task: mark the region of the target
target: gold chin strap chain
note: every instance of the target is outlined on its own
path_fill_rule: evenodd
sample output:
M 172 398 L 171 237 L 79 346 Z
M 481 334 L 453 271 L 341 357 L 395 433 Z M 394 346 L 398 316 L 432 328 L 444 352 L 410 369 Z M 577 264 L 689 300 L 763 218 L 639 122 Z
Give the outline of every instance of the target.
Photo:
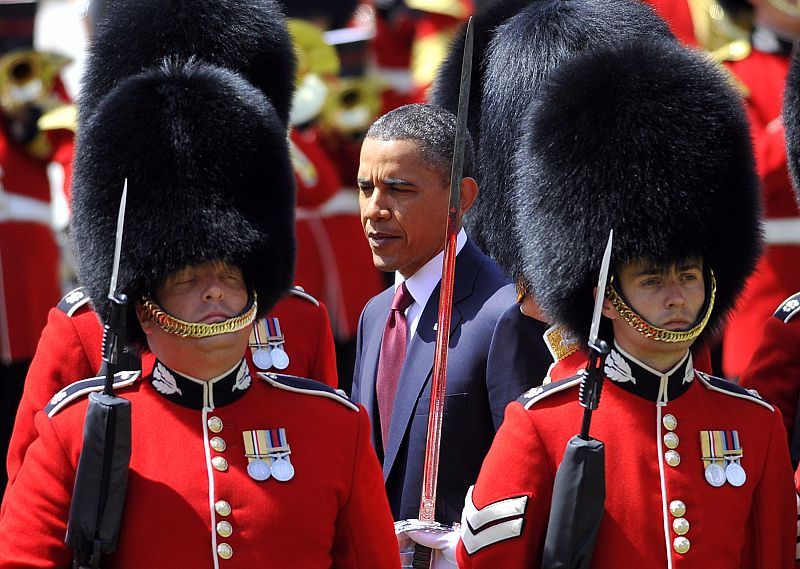
M 240 315 L 218 323 L 192 323 L 181 320 L 167 313 L 154 301 L 148 297 L 143 297 L 143 305 L 147 317 L 158 325 L 165 332 L 187 338 L 204 338 L 238 331 L 252 324 L 256 318 L 257 306 L 257 295 L 253 290 L 253 301 L 251 306 L 247 311 Z
M 708 322 L 714 306 L 716 290 L 716 281 L 712 270 L 710 276 L 710 295 L 706 311 L 699 323 L 687 331 L 676 331 L 659 328 L 646 321 L 631 308 L 626 303 L 613 286 L 613 277 L 611 278 L 606 290 L 606 296 L 620 315 L 627 323 L 644 336 L 659 341 L 669 343 L 685 342 L 696 339 L 704 329 Z

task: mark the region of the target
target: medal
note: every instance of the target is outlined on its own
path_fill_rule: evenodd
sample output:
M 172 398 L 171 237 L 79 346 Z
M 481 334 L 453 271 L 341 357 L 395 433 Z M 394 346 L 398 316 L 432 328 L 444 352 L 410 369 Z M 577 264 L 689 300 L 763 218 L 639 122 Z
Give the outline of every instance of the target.
M 710 462 L 705 468 L 705 478 L 708 483 L 714 487 L 721 487 L 726 482 L 726 472 L 718 462 Z
M 247 471 L 251 478 L 257 481 L 263 481 L 268 479 L 272 473 L 270 467 L 263 459 L 255 459 L 250 462 L 247 467 Z
M 289 461 L 281 457 L 277 457 L 273 462 L 271 466 L 272 476 L 277 480 L 281 482 L 285 482 L 293 478 L 295 472 L 294 468 Z
M 746 482 L 746 474 L 743 468 L 739 464 L 737 460 L 729 463 L 725 469 L 725 475 L 728 482 L 735 487 L 740 487 Z
M 278 345 L 274 345 L 270 353 L 272 362 L 275 368 L 282 370 L 287 368 L 289 364 L 289 357 L 285 351 Z
M 273 361 L 270 353 L 267 349 L 261 348 L 257 348 L 253 353 L 253 362 L 259 369 L 266 370 L 273 366 L 272 365 Z

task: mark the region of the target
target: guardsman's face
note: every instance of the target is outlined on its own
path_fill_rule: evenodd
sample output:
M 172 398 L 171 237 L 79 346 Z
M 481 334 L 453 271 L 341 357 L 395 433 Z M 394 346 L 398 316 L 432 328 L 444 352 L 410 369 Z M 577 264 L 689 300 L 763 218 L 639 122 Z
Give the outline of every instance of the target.
M 249 298 L 248 291 L 241 271 L 238 267 L 219 262 L 187 267 L 170 275 L 156 290 L 156 300 L 166 312 L 184 321 L 195 323 L 218 323 L 241 314 L 247 306 Z
M 695 325 L 705 302 L 705 287 L 702 261 L 696 259 L 666 267 L 657 267 L 646 261 L 635 262 L 627 265 L 617 272 L 615 279 L 617 288 L 627 300 L 630 307 L 641 317 L 656 327 L 677 331 L 687 331 Z M 602 313 L 612 320 L 615 338 L 622 348 L 646 362 L 648 352 L 673 352 L 682 355 L 692 342 L 666 343 L 645 337 L 621 318 L 610 302 L 606 299 Z
M 366 138 L 362 146 L 358 179 L 361 222 L 370 247 L 376 268 L 383 271 L 398 271 L 407 279 L 443 249 L 449 198 L 448 185 L 442 178 L 441 173 L 432 170 L 422 158 L 416 141 L 403 139 L 386 141 Z

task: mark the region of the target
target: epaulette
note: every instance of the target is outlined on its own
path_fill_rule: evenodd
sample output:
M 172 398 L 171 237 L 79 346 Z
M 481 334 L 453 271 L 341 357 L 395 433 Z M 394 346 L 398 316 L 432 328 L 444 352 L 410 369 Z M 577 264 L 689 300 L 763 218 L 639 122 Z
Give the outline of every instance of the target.
M 92 378 L 86 379 L 75 382 L 63 388 L 54 395 L 50 400 L 44 410 L 50 418 L 55 415 L 69 403 L 88 393 L 102 391 L 105 385 L 105 375 Z M 115 389 L 127 386 L 133 384 L 141 375 L 139 371 L 122 371 L 115 374 L 114 385 Z
M 784 300 L 772 316 L 782 321 L 787 324 L 800 310 L 800 292 L 799 292 Z
M 580 349 L 578 342 L 574 340 L 568 330 L 562 326 L 558 325 L 553 325 L 544 332 L 543 339 L 552 357 L 555 362 L 565 359 Z
M 288 291 L 292 294 L 301 298 L 303 298 L 311 302 L 316 306 L 320 306 L 320 302 L 314 297 L 306 292 L 302 287 L 295 285 Z
M 355 411 L 359 412 L 359 407 L 351 401 L 342 390 L 336 389 L 317 381 L 296 376 L 266 372 L 261 372 L 257 375 L 274 387 L 298 393 L 329 398 Z
M 66 314 L 71 317 L 77 310 L 89 302 L 90 298 L 84 287 L 78 287 L 65 295 L 60 301 L 57 306 L 57 308 Z
M 725 379 L 715 377 L 699 371 L 695 370 L 696 374 L 701 381 L 701 383 L 709 389 L 734 397 L 750 401 L 760 405 L 774 412 L 774 407 L 761 398 L 759 394 L 754 390 L 749 390 L 737 384 Z
M 534 403 L 548 396 L 572 387 L 579 384 L 582 380 L 582 376 L 577 375 L 572 377 L 566 378 L 558 381 L 545 384 L 532 388 L 521 395 L 517 400 L 525 409 L 529 409 Z

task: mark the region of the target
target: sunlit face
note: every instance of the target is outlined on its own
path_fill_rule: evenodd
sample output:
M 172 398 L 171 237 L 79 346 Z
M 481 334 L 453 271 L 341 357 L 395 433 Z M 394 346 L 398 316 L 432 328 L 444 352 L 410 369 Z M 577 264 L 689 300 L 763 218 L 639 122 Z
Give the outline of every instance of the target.
M 617 272 L 615 279 L 617 289 L 626 299 L 630 307 L 647 322 L 659 328 L 677 331 L 686 331 L 694 326 L 704 305 L 706 292 L 702 262 L 696 259 L 666 267 L 657 267 L 645 261 L 628 264 Z M 679 359 L 693 342 L 666 343 L 645 337 L 621 318 L 610 302 L 606 299 L 602 313 L 612 320 L 615 340 L 625 350 L 646 363 L 650 354 L 657 354 L 661 357 L 673 354 Z
M 403 139 L 385 141 L 367 137 L 362 145 L 358 179 L 361 222 L 377 269 L 384 271 L 398 271 L 407 279 L 444 248 L 449 197 L 449 185 L 440 172 L 433 169 L 422 157 L 416 141 Z M 462 183 L 461 196 L 461 214 L 470 207 L 477 193 L 477 186 L 472 178 L 465 178 Z
M 164 311 L 178 319 L 193 323 L 219 323 L 243 313 L 248 306 L 249 294 L 241 271 L 238 267 L 219 262 L 186 267 L 168 276 L 155 290 L 155 300 Z M 141 325 L 147 336 L 148 346 L 154 354 L 166 364 L 176 370 L 188 370 L 184 358 L 197 358 L 201 352 L 205 354 L 221 350 L 232 350 L 235 357 L 242 358 L 250 331 L 249 326 L 240 331 L 203 338 L 185 338 L 167 333 L 147 318 L 139 307 L 137 311 Z

